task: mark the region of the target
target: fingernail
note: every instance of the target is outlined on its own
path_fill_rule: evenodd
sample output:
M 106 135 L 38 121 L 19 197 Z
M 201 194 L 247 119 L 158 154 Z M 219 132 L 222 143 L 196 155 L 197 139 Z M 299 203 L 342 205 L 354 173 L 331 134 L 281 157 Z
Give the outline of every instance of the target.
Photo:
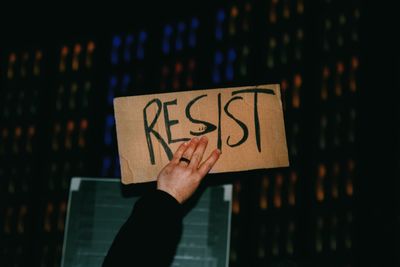
M 198 137 L 194 137 L 192 140 L 195 142 L 197 142 L 199 140 Z
M 206 141 L 207 140 L 209 139 L 205 136 L 202 136 L 201 139 L 202 140 Z

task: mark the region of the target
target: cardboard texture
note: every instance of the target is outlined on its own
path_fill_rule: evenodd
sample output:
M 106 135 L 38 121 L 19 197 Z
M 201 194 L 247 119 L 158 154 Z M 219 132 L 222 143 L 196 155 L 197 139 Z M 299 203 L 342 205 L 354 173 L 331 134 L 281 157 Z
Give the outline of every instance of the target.
M 114 98 L 114 106 L 122 179 L 122 183 L 126 184 L 147 182 L 156 180 L 158 173 L 168 162 L 180 144 L 196 136 L 207 135 L 209 142 L 203 160 L 217 147 L 222 151 L 220 158 L 211 171 L 212 173 L 231 172 L 279 167 L 285 167 L 289 165 L 279 84 L 200 90 Z

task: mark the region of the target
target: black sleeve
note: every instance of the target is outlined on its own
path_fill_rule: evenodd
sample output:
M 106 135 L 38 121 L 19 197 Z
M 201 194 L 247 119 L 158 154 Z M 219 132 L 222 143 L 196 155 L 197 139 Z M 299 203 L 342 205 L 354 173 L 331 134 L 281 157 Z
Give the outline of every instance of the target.
M 182 228 L 182 208 L 175 198 L 163 191 L 156 190 L 141 198 L 136 204 L 130 216 L 123 226 L 122 226 L 114 240 L 103 262 L 103 267 L 110 266 L 114 267 L 121 266 L 169 266 L 171 263 L 175 254 L 177 245 L 180 239 Z

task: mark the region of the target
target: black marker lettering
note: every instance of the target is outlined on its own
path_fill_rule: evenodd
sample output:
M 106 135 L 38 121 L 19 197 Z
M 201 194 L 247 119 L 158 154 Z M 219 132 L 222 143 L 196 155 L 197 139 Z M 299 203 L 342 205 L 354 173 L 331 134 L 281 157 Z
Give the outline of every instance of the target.
M 172 152 L 165 141 L 163 139 L 160 134 L 153 129 L 161 112 L 162 103 L 159 99 L 155 98 L 149 102 L 148 103 L 143 110 L 144 125 L 146 137 L 147 142 L 149 151 L 150 159 L 152 165 L 155 165 L 154 153 L 153 146 L 150 134 L 151 133 L 156 137 L 163 147 L 169 159 L 171 160 L 173 156 Z M 147 115 L 147 108 L 153 104 L 154 103 L 156 103 L 158 109 L 154 118 L 150 125 L 148 124 Z
M 242 128 L 243 132 L 243 137 L 235 144 L 229 144 L 229 141 L 231 136 L 228 136 L 227 141 L 227 145 L 231 147 L 235 147 L 240 145 L 246 141 L 248 137 L 248 129 L 246 125 L 235 117 L 229 112 L 228 108 L 231 102 L 235 101 L 233 100 L 243 99 L 243 98 L 239 96 L 235 96 L 237 97 L 234 97 L 227 102 L 224 108 L 226 114 L 231 118 Z
M 190 140 L 190 138 L 186 138 L 172 139 L 171 127 L 174 125 L 179 123 L 179 121 L 177 120 L 170 120 L 169 115 L 168 109 L 168 105 L 177 105 L 177 99 L 174 99 L 174 100 L 167 102 L 166 101 L 163 105 L 164 114 L 164 118 L 167 135 L 168 140 L 168 144 L 184 141 L 186 141 Z
M 275 92 L 271 89 L 259 89 L 255 88 L 257 89 L 250 89 L 240 90 L 232 92 L 232 95 L 234 95 L 242 93 L 254 93 L 254 114 L 255 128 L 255 132 L 257 147 L 259 152 L 261 152 L 260 127 L 258 113 L 258 93 L 270 94 L 275 95 Z
M 222 153 L 222 146 L 221 129 L 221 93 L 219 93 L 218 96 L 218 136 L 217 143 L 217 147 Z
M 200 99 L 207 96 L 208 95 L 204 94 L 197 97 L 192 100 L 187 104 L 185 112 L 186 112 L 186 117 L 192 122 L 196 124 L 202 124 L 205 126 L 198 129 L 204 129 L 203 131 L 197 132 L 190 131 L 190 134 L 194 136 L 198 136 L 203 135 L 210 132 L 214 131 L 217 127 L 215 125 L 208 122 L 196 119 L 194 119 L 191 115 L 190 110 L 193 104 L 197 102 Z

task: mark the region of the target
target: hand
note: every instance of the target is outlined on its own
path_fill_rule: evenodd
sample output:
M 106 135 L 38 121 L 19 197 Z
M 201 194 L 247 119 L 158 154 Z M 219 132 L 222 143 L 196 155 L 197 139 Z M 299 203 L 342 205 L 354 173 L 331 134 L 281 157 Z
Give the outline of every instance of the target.
M 193 138 L 191 141 L 181 144 L 173 156 L 173 159 L 162 169 L 157 178 L 157 189 L 167 192 L 175 198 L 181 204 L 191 197 L 198 187 L 203 178 L 211 169 L 219 158 L 221 152 L 216 148 L 202 164 L 201 162 L 208 143 L 207 137 L 203 136 L 201 139 Z M 190 162 L 182 161 L 181 158 L 187 158 Z

